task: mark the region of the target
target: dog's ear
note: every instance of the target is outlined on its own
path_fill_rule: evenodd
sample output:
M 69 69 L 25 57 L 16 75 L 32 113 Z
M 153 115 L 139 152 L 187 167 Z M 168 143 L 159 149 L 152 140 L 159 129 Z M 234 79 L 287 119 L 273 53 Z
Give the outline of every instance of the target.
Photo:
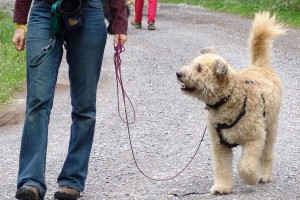
M 218 53 L 216 49 L 213 47 L 208 47 L 204 49 L 201 51 L 201 54 L 208 54 L 206 53 L 217 54 Z
M 227 73 L 228 68 L 227 64 L 219 59 L 217 59 L 214 64 L 214 66 L 216 70 L 216 74 L 219 75 L 226 75 Z

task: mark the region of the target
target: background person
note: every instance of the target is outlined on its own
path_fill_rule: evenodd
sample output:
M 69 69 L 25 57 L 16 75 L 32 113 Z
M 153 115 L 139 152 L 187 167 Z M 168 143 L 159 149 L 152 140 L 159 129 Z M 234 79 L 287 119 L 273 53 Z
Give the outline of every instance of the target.
M 148 25 L 148 30 L 155 30 L 155 21 L 157 6 L 157 0 L 148 0 L 148 21 L 147 19 Z M 134 28 L 140 29 L 141 27 L 143 14 L 144 0 L 135 0 L 135 17 L 133 22 L 130 23 L 134 26 L 136 27 Z

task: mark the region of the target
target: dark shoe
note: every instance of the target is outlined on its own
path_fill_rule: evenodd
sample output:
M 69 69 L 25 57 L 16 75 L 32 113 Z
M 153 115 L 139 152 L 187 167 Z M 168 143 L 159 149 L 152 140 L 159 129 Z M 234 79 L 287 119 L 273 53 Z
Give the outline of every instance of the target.
M 20 188 L 19 188 L 16 193 L 15 197 L 20 200 L 39 200 L 41 199 L 39 195 L 38 189 L 36 187 L 30 186 L 24 186 Z
M 59 186 L 58 190 L 56 191 L 54 195 L 55 199 L 60 200 L 76 200 L 78 199 L 80 195 L 80 191 L 77 190 L 66 186 Z
M 150 22 L 148 25 L 148 30 L 155 30 L 154 22 Z
M 133 26 L 137 29 L 141 29 L 142 25 L 141 27 L 141 22 L 138 22 L 132 21 L 131 24 Z

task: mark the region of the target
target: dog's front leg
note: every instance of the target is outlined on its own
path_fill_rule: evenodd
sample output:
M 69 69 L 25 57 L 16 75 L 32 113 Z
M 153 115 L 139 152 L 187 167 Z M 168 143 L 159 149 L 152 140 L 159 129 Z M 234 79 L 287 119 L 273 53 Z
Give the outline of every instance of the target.
M 209 126 L 210 131 L 211 135 L 211 146 L 213 155 L 214 177 L 214 184 L 210 191 L 211 194 L 228 194 L 232 192 L 233 186 L 233 177 L 232 160 L 233 154 L 231 149 L 225 146 L 220 144 L 219 139 L 215 130 L 216 129 L 211 126 Z

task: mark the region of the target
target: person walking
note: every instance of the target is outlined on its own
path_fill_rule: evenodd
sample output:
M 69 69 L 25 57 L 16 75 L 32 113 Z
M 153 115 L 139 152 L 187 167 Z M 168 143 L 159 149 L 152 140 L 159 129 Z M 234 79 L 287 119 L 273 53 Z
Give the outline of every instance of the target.
M 131 23 L 134 27 L 138 29 L 142 28 L 142 20 L 143 14 L 144 0 L 135 0 L 135 16 L 134 21 L 131 22 Z M 148 0 L 148 21 L 147 19 L 148 25 L 148 30 L 155 30 L 155 21 L 157 6 L 157 0 Z
M 16 0 L 13 20 L 16 24 L 16 29 L 12 40 L 17 51 L 26 50 L 27 82 L 27 95 L 26 110 L 20 151 L 16 198 L 22 200 L 33 200 L 44 199 L 47 188 L 45 181 L 45 168 L 49 119 L 52 107 L 57 76 L 63 53 L 63 45 L 65 46 L 67 62 L 69 67 L 69 75 L 72 112 L 72 120 L 69 146 L 66 158 L 57 180 L 58 188 L 54 195 L 54 199 L 77 200 L 84 189 L 88 171 L 88 164 L 95 130 L 96 108 L 96 96 L 97 88 L 107 36 L 107 32 L 103 14 L 102 0 L 62 0 L 61 5 L 65 2 L 65 6 L 74 7 L 73 3 L 79 3 L 79 10 L 77 18 L 68 19 L 70 27 L 82 20 L 82 25 L 71 30 L 65 31 L 53 38 L 53 26 L 51 29 L 51 19 L 55 14 L 50 12 L 57 0 Z M 127 39 L 127 22 L 126 5 L 124 1 L 114 0 L 108 0 L 114 22 L 112 28 L 114 36 L 114 46 L 120 42 L 123 46 Z M 32 1 L 33 5 L 30 12 L 27 33 L 27 19 Z

